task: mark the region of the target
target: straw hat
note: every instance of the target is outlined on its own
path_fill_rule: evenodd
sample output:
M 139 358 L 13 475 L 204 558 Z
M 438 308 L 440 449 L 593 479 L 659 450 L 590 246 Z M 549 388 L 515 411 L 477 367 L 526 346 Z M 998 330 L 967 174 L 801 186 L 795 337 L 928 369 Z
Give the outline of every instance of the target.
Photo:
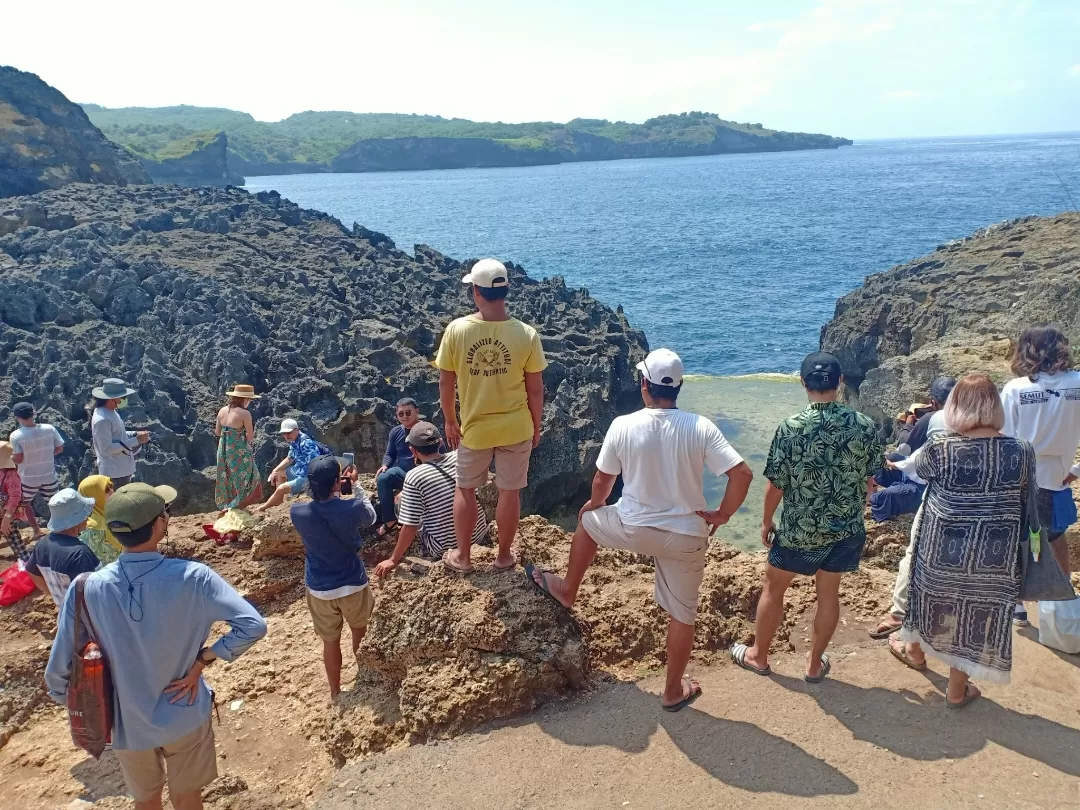
M 259 399 L 261 396 L 254 394 L 254 386 L 243 384 L 235 384 L 232 390 L 225 392 L 225 396 L 247 399 Z
M 13 450 L 12 445 L 6 441 L 0 441 L 0 469 L 15 469 L 16 466 L 12 460 Z

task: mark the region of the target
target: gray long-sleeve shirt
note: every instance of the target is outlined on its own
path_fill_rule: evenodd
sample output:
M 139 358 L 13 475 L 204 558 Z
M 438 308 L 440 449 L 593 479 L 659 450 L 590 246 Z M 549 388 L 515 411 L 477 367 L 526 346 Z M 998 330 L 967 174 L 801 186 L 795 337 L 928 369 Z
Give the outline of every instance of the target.
M 115 410 L 100 407 L 95 409 L 91 421 L 93 446 L 99 474 L 112 478 L 122 478 L 135 474 L 135 452 L 138 445 L 136 433 L 127 431 L 121 418 Z

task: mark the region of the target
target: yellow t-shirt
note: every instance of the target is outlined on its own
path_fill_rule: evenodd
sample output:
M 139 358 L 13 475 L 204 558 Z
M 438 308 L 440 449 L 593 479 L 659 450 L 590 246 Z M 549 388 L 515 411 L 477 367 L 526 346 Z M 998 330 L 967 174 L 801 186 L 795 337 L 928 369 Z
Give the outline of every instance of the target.
M 524 374 L 542 372 L 547 365 L 540 338 L 534 328 L 516 319 L 486 322 L 475 314 L 451 321 L 444 334 L 436 358 L 437 368 L 456 373 L 463 445 L 474 450 L 513 445 L 533 438 L 533 425 L 527 399 Z

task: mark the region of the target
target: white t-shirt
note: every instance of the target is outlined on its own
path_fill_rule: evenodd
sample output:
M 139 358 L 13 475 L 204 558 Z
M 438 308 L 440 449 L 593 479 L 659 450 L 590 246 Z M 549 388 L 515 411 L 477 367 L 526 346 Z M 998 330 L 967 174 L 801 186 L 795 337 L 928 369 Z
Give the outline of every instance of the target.
M 55 448 L 64 446 L 63 440 L 53 426 L 46 424 L 37 424 L 32 427 L 21 427 L 11 433 L 10 440 L 14 454 L 22 453 L 24 457 L 22 463 L 17 466 L 22 484 L 29 487 L 48 485 L 54 483 L 57 479 L 54 460 Z
M 1006 435 L 1027 440 L 1033 445 L 1037 462 L 1036 477 L 1039 488 L 1055 491 L 1063 489 L 1063 479 L 1072 471 L 1080 476 L 1080 466 L 1074 467 L 1073 462 L 1080 440 L 1080 371 L 1070 370 L 1053 374 L 1039 373 L 1034 382 L 1025 377 L 1016 378 L 1005 385 L 1001 395 L 1005 413 L 1005 425 L 1002 432 Z
M 703 472 L 706 465 L 715 475 L 722 475 L 743 460 L 715 425 L 705 417 L 676 409 L 644 408 L 634 413 L 616 418 L 607 432 L 597 462 L 597 467 L 602 473 L 623 475 L 623 492 L 617 508 L 620 516 L 627 525 L 656 527 L 691 536 L 708 536 L 707 523 L 694 513 L 708 508 L 703 492 Z

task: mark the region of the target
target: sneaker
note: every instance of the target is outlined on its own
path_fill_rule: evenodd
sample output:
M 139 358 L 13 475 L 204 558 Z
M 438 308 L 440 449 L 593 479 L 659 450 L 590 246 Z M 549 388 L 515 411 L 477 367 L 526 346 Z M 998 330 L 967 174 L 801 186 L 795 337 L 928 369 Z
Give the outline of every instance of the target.
M 1020 628 L 1029 626 L 1028 614 L 1027 614 L 1026 609 L 1022 609 L 1018 607 L 1014 610 L 1013 623 L 1014 626 Z

